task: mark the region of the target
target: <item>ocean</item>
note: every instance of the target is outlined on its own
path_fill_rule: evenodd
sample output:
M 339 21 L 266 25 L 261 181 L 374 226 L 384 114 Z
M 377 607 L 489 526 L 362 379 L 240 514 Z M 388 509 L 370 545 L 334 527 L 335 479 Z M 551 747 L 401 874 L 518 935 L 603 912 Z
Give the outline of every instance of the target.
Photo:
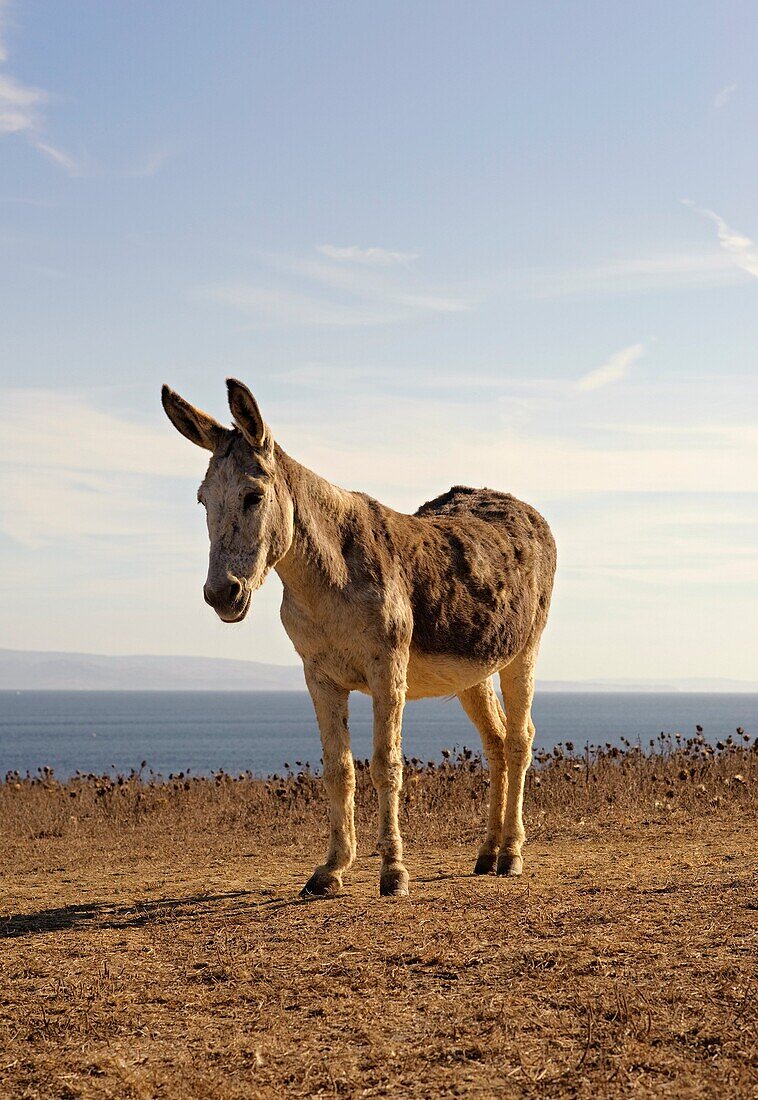
M 307 764 L 319 771 L 322 752 L 309 696 L 295 692 L 120 692 L 0 691 L 0 774 L 51 767 L 60 779 L 80 772 L 128 771 L 146 761 L 149 768 L 164 775 L 180 771 L 205 774 L 218 770 L 268 775 Z M 619 744 L 622 738 L 646 747 L 661 731 L 691 736 L 699 723 L 711 741 L 733 734 L 738 726 L 754 736 L 758 729 L 758 694 L 545 693 L 536 697 L 533 710 L 537 747 L 551 748 L 559 742 L 572 741 L 577 749 L 595 743 Z M 404 714 L 403 745 L 407 757 L 440 761 L 442 748 L 480 748 L 480 738 L 455 699 L 409 701 Z M 371 700 L 355 693 L 350 699 L 350 725 L 355 756 L 367 758 L 371 751 Z

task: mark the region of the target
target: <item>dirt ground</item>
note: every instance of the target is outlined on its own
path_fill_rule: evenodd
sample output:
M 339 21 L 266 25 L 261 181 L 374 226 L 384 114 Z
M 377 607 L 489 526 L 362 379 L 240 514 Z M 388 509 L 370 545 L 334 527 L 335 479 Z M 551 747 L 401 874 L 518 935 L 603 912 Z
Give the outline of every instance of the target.
M 301 902 L 297 893 L 320 852 L 324 826 L 251 844 L 243 832 L 216 839 L 177 830 L 90 830 L 17 837 L 3 849 L 0 907 L 0 1094 L 5 1097 L 217 1098 L 335 1096 L 376 1097 L 749 1097 L 757 1093 L 754 994 L 756 910 L 754 813 L 737 820 L 706 808 L 636 823 L 575 821 L 530 843 L 522 879 L 472 878 L 473 838 L 436 845 L 414 841 L 406 852 L 413 892 L 407 900 L 377 897 L 378 862 L 366 843 L 341 898 Z

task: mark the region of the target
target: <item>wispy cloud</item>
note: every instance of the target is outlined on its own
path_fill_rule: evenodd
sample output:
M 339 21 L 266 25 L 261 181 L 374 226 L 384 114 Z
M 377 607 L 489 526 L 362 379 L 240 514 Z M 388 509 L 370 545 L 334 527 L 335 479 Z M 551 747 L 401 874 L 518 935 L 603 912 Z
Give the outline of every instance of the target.
M 401 312 L 381 308 L 375 305 L 343 304 L 284 289 L 275 289 L 243 284 L 233 284 L 206 288 L 201 293 L 208 299 L 228 305 L 247 315 L 255 325 L 277 325 L 281 324 L 311 326 L 356 327 L 379 325 L 396 322 L 403 319 Z
M 155 502 L 149 491 L 142 500 L 144 478 L 200 476 L 205 463 L 202 453 L 191 447 L 177 447 L 169 426 L 132 420 L 116 412 L 105 411 L 79 395 L 51 390 L 6 389 L 0 393 L 7 415 L 6 430 L 0 433 L 0 494 L 4 504 L 0 518 L 0 532 L 26 545 L 35 546 L 60 539 L 138 535 L 141 523 L 149 533 L 161 528 Z
M 352 326 L 377 325 L 403 322 L 425 314 L 465 312 L 473 308 L 473 301 L 426 284 L 398 260 L 366 261 L 327 260 L 306 256 L 267 255 L 262 258 L 279 273 L 283 286 L 272 288 L 270 274 L 264 284 L 250 283 L 214 286 L 203 290 L 204 296 L 229 304 L 246 313 L 258 324 L 281 324 Z M 385 253 L 396 257 L 413 255 L 409 253 Z
M 62 168 L 73 176 L 78 176 L 83 174 L 83 169 L 79 161 L 64 151 L 50 144 L 37 138 L 32 138 L 32 144 L 40 153 L 53 163 Z
M 367 363 L 359 365 L 351 364 L 338 364 L 313 360 L 308 360 L 294 366 L 284 368 L 278 372 L 278 378 L 286 384 L 295 384 L 299 387 L 305 387 L 322 391 L 349 385 L 355 389 L 361 386 L 370 385 L 381 370 Z
M 146 492 L 143 480 L 115 474 L 104 475 L 95 471 L 77 472 L 64 469 L 31 469 L 15 474 L 0 466 L 0 482 L 5 508 L 0 524 L 1 533 L 23 546 L 32 549 L 55 543 L 81 544 L 89 541 L 130 540 L 131 546 L 141 530 L 151 543 L 161 527 L 160 509 L 152 494 Z
M 10 76 L 0 73 L 0 134 L 18 133 L 35 129 L 39 122 L 39 108 L 47 99 L 46 93 L 39 89 L 25 86 Z
M 392 250 L 377 247 L 361 248 L 357 246 L 340 247 L 327 244 L 317 246 L 317 251 L 334 261 L 356 263 L 375 266 L 407 265 L 418 258 L 418 253 Z
M 531 297 L 546 299 L 574 296 L 578 297 L 658 291 L 678 290 L 744 280 L 745 274 L 758 276 L 758 247 L 755 241 L 743 233 L 730 227 L 718 213 L 698 205 L 692 199 L 681 199 L 683 204 L 716 224 L 721 251 L 705 253 L 668 253 L 618 260 L 599 265 L 561 271 L 531 271 L 520 276 Z
M 758 574 L 758 539 L 752 515 L 756 499 L 754 495 L 702 494 L 645 493 L 594 501 L 574 518 L 566 514 L 559 523 L 564 564 L 577 580 L 583 575 L 594 584 L 602 584 L 603 577 L 634 585 L 638 601 L 648 586 L 660 584 L 681 589 L 694 585 L 714 584 L 739 587 L 755 584 Z
M 596 390 L 623 379 L 628 373 L 630 367 L 641 358 L 645 350 L 643 343 L 637 343 L 623 348 L 614 353 L 608 360 L 599 367 L 587 373 L 578 381 L 577 386 L 579 390 L 586 391 Z
M 450 314 L 470 312 L 482 302 L 506 295 L 518 299 L 545 300 L 672 292 L 741 282 L 755 272 L 756 261 L 753 241 L 732 231 L 720 220 L 723 249 L 706 252 L 666 252 L 611 260 L 579 268 L 515 268 L 453 286 L 434 286 L 424 282 L 415 260 L 421 259 L 417 253 L 386 249 L 319 245 L 314 253 L 297 255 L 264 254 L 262 260 L 284 277 L 282 288 L 272 288 L 271 278 L 213 286 L 201 293 L 247 313 L 255 324 L 356 325 L 394 324 L 428 314 Z
M 154 176 L 161 170 L 171 157 L 173 150 L 168 144 L 159 148 L 154 149 L 141 159 L 131 171 L 131 175 L 137 178 L 146 178 Z
M 739 280 L 741 276 L 727 258 L 717 252 L 705 253 L 687 253 L 677 252 L 619 259 L 579 268 L 532 270 L 508 273 L 497 280 L 499 288 L 527 294 L 530 298 L 541 300 L 575 297 L 584 298 L 685 290 L 691 287 L 711 286 Z
M 719 242 L 723 251 L 728 255 L 737 267 L 758 278 L 758 247 L 752 239 L 741 232 L 730 227 L 720 215 L 709 209 L 698 206 L 692 199 L 681 199 L 682 203 L 710 220 L 716 225 Z
M 159 471 L 167 476 L 188 476 L 199 468 L 191 449 L 176 450 L 171 432 L 165 430 L 162 416 L 154 423 L 129 418 L 117 409 L 110 411 L 94 404 L 92 400 L 75 393 L 51 389 L 8 388 L 0 391 L 6 418 L 5 429 L 0 435 L 0 463 L 24 468 L 50 466 L 64 469 L 130 473 L 154 473 Z
M 308 257 L 272 256 L 270 261 L 280 270 L 341 291 L 349 296 L 384 304 L 403 307 L 407 310 L 452 313 L 469 311 L 473 304 L 471 299 L 441 292 L 422 283 L 406 271 L 394 271 L 358 270 L 340 263 L 327 263 Z
M 42 109 L 49 100 L 47 92 L 38 88 L 25 85 L 6 73 L 0 72 L 0 135 L 25 134 L 33 147 L 49 160 L 72 175 L 81 175 L 81 167 L 75 159 L 40 136 L 43 128 L 43 116 Z M 8 51 L 2 38 L 4 16 L 9 7 L 7 0 L 0 0 L 0 63 L 8 60 Z
M 574 387 L 540 402 L 537 414 L 515 424 L 510 417 L 510 398 L 488 396 L 466 404 L 453 392 L 441 400 L 431 391 L 402 397 L 374 392 L 368 402 L 365 391 L 348 388 L 341 394 L 337 414 L 327 398 L 315 405 L 312 391 L 296 403 L 293 397 L 280 414 L 272 409 L 268 419 L 286 449 L 333 481 L 352 489 L 362 489 L 395 507 L 410 510 L 451 484 L 489 485 L 508 490 L 537 504 L 558 499 L 579 499 L 583 494 L 633 492 L 758 492 L 758 436 L 749 430 L 749 413 L 704 440 L 696 432 L 682 440 L 666 429 L 679 421 L 671 416 L 672 400 L 670 391 L 660 401 L 648 402 L 646 387 L 630 387 L 622 393 L 609 387 L 604 396 L 604 413 L 610 420 L 631 415 L 640 421 L 652 406 L 659 433 L 645 437 L 606 431 L 597 426 L 597 407 Z M 694 426 L 708 424 L 720 392 L 720 379 L 690 395 L 688 384 L 680 378 L 672 392 L 680 394 L 679 416 L 686 414 Z M 746 401 L 756 392 L 753 384 L 745 393 Z
M 714 97 L 712 104 L 712 110 L 721 110 L 732 99 L 737 89 L 737 83 L 731 83 L 720 90 Z
M 13 204 L 24 205 L 46 209 L 52 209 L 57 208 L 61 205 L 58 201 L 24 196 L 1 196 L 0 202 Z

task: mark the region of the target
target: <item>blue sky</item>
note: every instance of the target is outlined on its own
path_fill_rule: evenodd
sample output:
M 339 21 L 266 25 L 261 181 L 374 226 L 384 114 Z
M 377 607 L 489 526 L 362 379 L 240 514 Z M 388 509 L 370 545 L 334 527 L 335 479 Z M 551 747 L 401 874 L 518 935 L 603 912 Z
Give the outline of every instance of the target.
M 718 676 L 754 678 L 758 648 L 758 83 L 755 77 L 758 17 L 754 3 L 293 3 L 0 0 L 0 394 L 6 427 L 0 445 L 0 645 L 19 648 L 206 654 L 288 662 L 295 656 L 278 621 L 279 581 L 270 579 L 241 627 L 222 626 L 202 602 L 207 537 L 194 494 L 206 460 L 163 419 L 158 392 L 163 380 L 222 418 L 226 374 L 247 380 L 284 449 L 335 481 L 408 511 L 453 483 L 486 484 L 520 494 L 541 508 L 555 528 L 561 564 L 540 673 L 551 678 Z

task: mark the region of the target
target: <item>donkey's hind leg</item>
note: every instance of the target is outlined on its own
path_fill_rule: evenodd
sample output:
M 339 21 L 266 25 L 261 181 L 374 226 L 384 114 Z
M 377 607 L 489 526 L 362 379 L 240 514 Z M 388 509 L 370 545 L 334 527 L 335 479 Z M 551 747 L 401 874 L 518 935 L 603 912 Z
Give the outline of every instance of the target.
M 521 875 L 523 867 L 521 852 L 525 837 L 522 812 L 525 778 L 532 759 L 532 746 L 535 730 L 531 717 L 531 708 L 534 692 L 534 669 L 538 650 L 536 645 L 521 652 L 499 673 L 507 721 L 507 734 L 505 744 L 505 753 L 507 769 L 507 792 L 503 832 L 497 866 L 497 875 Z
M 458 697 L 466 713 L 480 733 L 490 772 L 490 789 L 487 828 L 485 839 L 480 849 L 474 870 L 476 875 L 495 872 L 504 819 L 506 784 L 506 760 L 505 755 L 506 733 L 506 720 L 491 681 L 489 678 L 474 687 L 460 693 Z

